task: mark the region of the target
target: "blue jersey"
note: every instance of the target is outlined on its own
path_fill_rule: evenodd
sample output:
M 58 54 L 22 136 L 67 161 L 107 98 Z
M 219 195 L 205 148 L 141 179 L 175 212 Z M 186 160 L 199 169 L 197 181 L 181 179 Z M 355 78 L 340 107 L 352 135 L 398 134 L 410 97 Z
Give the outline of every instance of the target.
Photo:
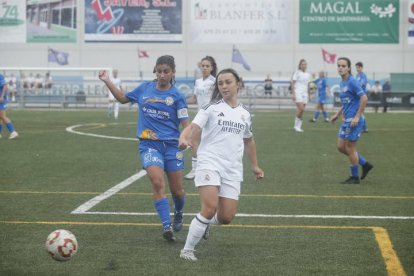
M 326 99 L 326 95 L 327 83 L 326 78 L 320 78 L 314 81 L 313 81 L 317 86 L 318 91 L 318 95 L 319 101 L 325 101 Z
M 362 72 L 361 72 L 356 75 L 356 79 L 363 90 L 365 93 L 367 90 L 367 82 L 368 82 L 366 74 Z
M 340 97 L 342 104 L 342 111 L 346 122 L 351 120 L 356 114 L 359 108 L 360 104 L 360 100 L 361 96 L 365 95 L 365 91 L 361 87 L 358 82 L 354 77 L 350 75 L 347 80 L 342 80 L 340 84 Z
M 3 75 L 1 73 L 0 76 L 0 96 L 3 90 L 4 85 L 5 85 L 7 84 L 5 79 Z M 7 97 L 7 90 L 6 93 L 4 96 Z
M 168 90 L 163 91 L 156 89 L 156 82 L 145 82 L 125 95 L 132 103 L 138 103 L 139 109 L 137 128 L 137 137 L 141 139 L 158 140 L 165 141 L 178 140 L 180 134 L 179 127 L 181 120 L 188 120 L 188 112 L 185 98 L 174 85 Z

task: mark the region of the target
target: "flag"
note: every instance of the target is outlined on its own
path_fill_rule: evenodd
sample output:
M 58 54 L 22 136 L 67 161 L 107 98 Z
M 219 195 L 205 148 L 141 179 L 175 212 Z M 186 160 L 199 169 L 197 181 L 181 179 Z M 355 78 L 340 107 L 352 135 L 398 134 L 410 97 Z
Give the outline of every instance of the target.
M 60 65 L 66 65 L 69 63 L 68 60 L 69 54 L 64 52 L 58 51 L 51 48 L 48 48 L 48 62 L 55 62 L 59 64 Z
M 149 58 L 149 56 L 146 50 L 138 50 L 138 57 L 141 58 Z
M 323 49 L 322 50 L 322 54 L 324 62 L 328 63 L 329 64 L 335 64 L 336 56 L 336 54 L 332 54 Z
M 251 68 L 247 62 L 245 60 L 238 49 L 233 44 L 232 58 L 232 62 L 237 63 L 239 63 L 243 65 L 244 69 L 248 70 L 249 72 L 251 69 Z

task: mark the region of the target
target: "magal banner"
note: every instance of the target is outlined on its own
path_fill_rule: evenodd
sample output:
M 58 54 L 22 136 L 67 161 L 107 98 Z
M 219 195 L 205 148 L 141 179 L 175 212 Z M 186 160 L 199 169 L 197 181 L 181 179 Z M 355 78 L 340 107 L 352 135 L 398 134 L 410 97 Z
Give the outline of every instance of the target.
M 378 43 L 387 44 L 399 43 L 399 0 L 350 0 L 346 1 L 326 0 L 300 0 L 300 12 L 299 23 L 300 35 L 299 42 L 304 44 L 309 43 L 317 44 L 328 43 L 361 44 Z
M 191 0 L 190 19 L 191 42 L 196 43 L 216 43 L 239 44 L 290 43 L 291 2 L 290 0 L 258 0 L 254 1 L 248 0 Z
M 2 0 L 0 6 L 0 41 L 3 43 L 26 43 L 26 5 L 25 1 L 19 0 Z
M 178 43 L 182 42 L 183 37 L 182 30 L 182 0 L 141 0 L 130 1 L 110 0 L 85 0 L 85 31 L 84 38 L 85 42 L 159 42 Z

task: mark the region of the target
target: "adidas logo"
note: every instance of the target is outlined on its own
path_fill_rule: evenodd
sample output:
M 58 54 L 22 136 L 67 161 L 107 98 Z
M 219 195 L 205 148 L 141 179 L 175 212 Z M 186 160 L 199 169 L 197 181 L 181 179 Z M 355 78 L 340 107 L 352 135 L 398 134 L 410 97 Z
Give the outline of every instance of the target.
M 220 117 L 221 117 L 225 116 L 223 112 L 221 112 L 217 115 Z

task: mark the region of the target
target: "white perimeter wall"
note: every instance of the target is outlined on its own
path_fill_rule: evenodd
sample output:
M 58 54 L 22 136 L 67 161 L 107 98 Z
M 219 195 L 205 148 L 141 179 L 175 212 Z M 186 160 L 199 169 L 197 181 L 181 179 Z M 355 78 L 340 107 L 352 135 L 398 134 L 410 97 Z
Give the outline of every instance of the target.
M 324 65 L 322 61 L 321 47 L 340 56 L 350 57 L 353 63 L 357 61 L 364 61 L 365 71 L 370 79 L 380 79 L 386 77 L 392 72 L 399 72 L 410 73 L 414 72 L 414 45 L 407 45 L 407 37 L 408 23 L 407 18 L 408 0 L 400 0 L 400 33 L 399 44 L 299 44 L 299 0 L 292 0 L 293 12 L 290 30 L 292 34 L 290 44 L 242 44 L 236 45 L 252 68 L 252 72 L 246 72 L 239 63 L 233 66 L 245 79 L 263 79 L 269 72 L 274 80 L 288 78 L 296 68 L 299 60 L 304 57 L 308 62 L 308 71 L 316 73 L 321 70 L 327 71 L 329 76 L 336 76 L 336 70 L 335 65 Z M 139 76 L 137 52 L 137 43 L 83 43 L 84 17 L 84 0 L 78 0 L 78 30 L 77 43 L 33 43 L 27 44 L 1 43 L 0 52 L 0 67 L 59 67 L 59 65 L 47 63 L 47 47 L 70 53 L 68 67 L 110 67 L 119 69 L 121 78 L 125 79 L 130 78 L 135 80 Z M 189 1 L 183 0 L 183 23 L 184 41 L 179 44 L 161 43 L 163 44 L 143 43 L 139 45 L 141 50 L 147 50 L 151 58 L 140 59 L 144 78 L 153 78 L 152 70 L 157 57 L 164 54 L 172 54 L 176 59 L 178 77 L 193 76 L 196 63 L 206 55 L 211 55 L 216 58 L 219 68 L 231 67 L 231 41 L 227 44 L 193 44 L 190 40 L 190 10 Z

